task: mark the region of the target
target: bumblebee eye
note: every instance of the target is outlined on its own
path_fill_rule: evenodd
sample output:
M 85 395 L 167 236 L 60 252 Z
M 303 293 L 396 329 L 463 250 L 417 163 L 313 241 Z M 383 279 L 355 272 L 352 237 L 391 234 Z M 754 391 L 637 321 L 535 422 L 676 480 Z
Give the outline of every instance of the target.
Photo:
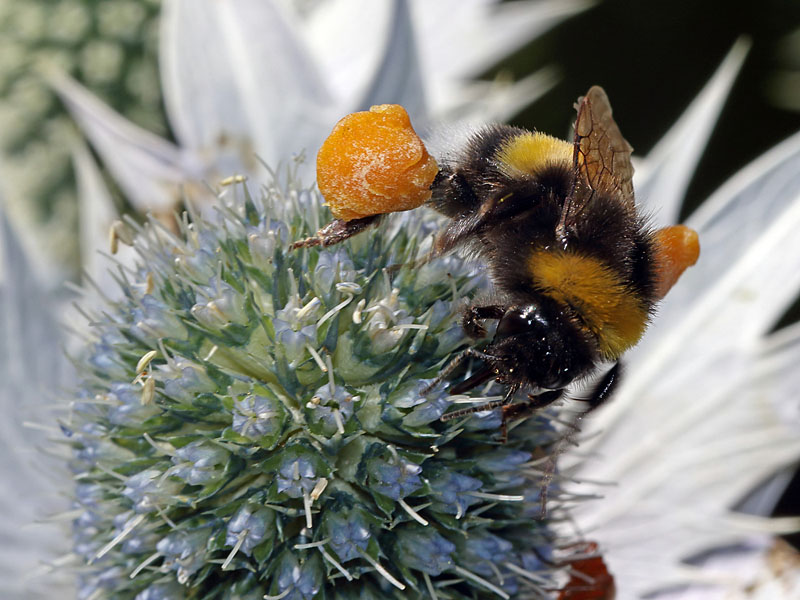
M 546 324 L 538 313 L 530 307 L 524 307 L 510 310 L 505 313 L 498 323 L 495 335 L 497 337 L 507 337 L 523 333 L 529 333 L 533 327 L 539 324 Z

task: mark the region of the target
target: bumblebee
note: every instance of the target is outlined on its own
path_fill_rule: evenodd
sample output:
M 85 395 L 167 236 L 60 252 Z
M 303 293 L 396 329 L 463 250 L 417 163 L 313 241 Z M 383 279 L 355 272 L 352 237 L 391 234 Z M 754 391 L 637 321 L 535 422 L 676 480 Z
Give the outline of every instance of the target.
M 599 364 L 613 362 L 588 399 L 590 410 L 604 402 L 619 380 L 619 357 L 641 339 L 658 301 L 686 268 L 695 262 L 699 251 L 696 233 L 682 225 L 653 231 L 636 208 L 632 180 L 631 148 L 616 124 L 604 89 L 594 86 L 578 102 L 573 143 L 506 125 L 491 126 L 475 133 L 458 156 L 442 165 L 433 183 L 430 206 L 452 219 L 434 241 L 434 257 L 462 247 L 485 263 L 494 286 L 491 297 L 466 309 L 462 324 L 472 338 L 486 337 L 486 321 L 498 321 L 491 342 L 482 349 L 469 348 L 446 367 L 426 391 L 441 382 L 468 358 L 479 359 L 483 364 L 470 378 L 450 388 L 451 393 L 462 393 L 492 379 L 507 386 L 503 400 L 444 415 L 447 419 L 504 405 L 504 422 L 516 414 L 541 408 L 559 399 L 570 384 L 595 372 Z M 511 405 L 512 396 L 520 389 L 530 390 L 527 402 Z
M 570 383 L 594 373 L 601 363 L 613 363 L 587 400 L 591 410 L 607 398 L 619 380 L 618 358 L 640 340 L 660 299 L 699 255 L 697 234 L 683 225 L 653 231 L 634 204 L 632 150 L 615 123 L 607 96 L 601 87 L 594 86 L 576 103 L 577 115 L 572 142 L 506 125 L 492 125 L 476 132 L 456 155 L 433 170 L 427 205 L 451 219 L 434 241 L 430 259 L 460 248 L 486 264 L 494 288 L 490 297 L 467 308 L 462 323 L 467 334 L 475 339 L 487 336 L 487 321 L 498 321 L 492 339 L 483 349 L 469 348 L 453 360 L 423 392 L 427 392 L 450 376 L 462 362 L 473 357 L 484 364 L 467 379 L 451 387 L 450 393 L 462 393 L 493 379 L 507 388 L 503 400 L 445 414 L 443 420 L 503 405 L 503 421 L 546 406 L 561 397 Z M 337 141 L 322 162 L 344 163 L 343 197 L 347 202 L 353 189 L 373 193 L 374 182 L 363 175 L 365 164 L 385 165 L 385 160 L 374 160 L 348 126 L 341 129 L 345 144 Z M 378 208 L 336 219 L 313 236 L 293 243 L 291 249 L 336 244 L 380 222 L 387 205 L 378 193 Z M 395 177 L 414 191 L 422 178 L 406 174 Z M 528 391 L 528 401 L 510 405 L 515 393 L 523 389 Z M 385 134 L 376 127 L 378 142 L 387 146 Z M 402 158 L 420 153 L 414 144 L 413 151 L 396 153 Z M 386 105 L 369 111 L 384 115 Z M 362 186 L 350 186 L 356 178 Z M 395 150 L 389 142 L 387 152 Z

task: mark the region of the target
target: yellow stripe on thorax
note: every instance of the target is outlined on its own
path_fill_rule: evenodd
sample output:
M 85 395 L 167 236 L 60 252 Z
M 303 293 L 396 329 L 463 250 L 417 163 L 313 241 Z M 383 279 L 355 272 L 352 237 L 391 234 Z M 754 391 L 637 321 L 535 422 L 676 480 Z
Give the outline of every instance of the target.
M 510 139 L 499 148 L 496 154 L 496 158 L 507 175 L 512 176 L 519 174 L 535 174 L 545 167 L 558 164 L 572 164 L 574 148 L 573 144 L 545 134 L 536 132 L 526 132 Z
M 597 340 L 600 352 L 608 360 L 615 360 L 626 350 L 636 344 L 646 328 L 648 313 L 637 295 L 625 286 L 620 276 L 598 259 L 590 256 L 567 252 L 540 249 L 533 252 L 528 260 L 527 267 L 536 287 L 553 299 L 574 309 Z

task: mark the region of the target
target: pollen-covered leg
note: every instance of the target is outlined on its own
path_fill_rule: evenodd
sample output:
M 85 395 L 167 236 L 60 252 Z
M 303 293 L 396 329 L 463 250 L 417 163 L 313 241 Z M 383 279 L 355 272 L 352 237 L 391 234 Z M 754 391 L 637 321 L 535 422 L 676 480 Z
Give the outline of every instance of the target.
M 334 220 L 322 228 L 313 236 L 295 242 L 290 246 L 290 250 L 295 250 L 299 248 L 316 246 L 320 245 L 325 247 L 337 244 L 348 239 L 370 227 L 378 223 L 382 215 L 374 215 L 366 217 L 347 221 L 339 219 Z
M 656 298 L 663 298 L 680 277 L 685 270 L 696 263 L 699 257 L 700 250 L 698 234 L 693 230 L 683 225 L 676 225 L 663 228 L 655 232 L 657 268 L 657 277 Z

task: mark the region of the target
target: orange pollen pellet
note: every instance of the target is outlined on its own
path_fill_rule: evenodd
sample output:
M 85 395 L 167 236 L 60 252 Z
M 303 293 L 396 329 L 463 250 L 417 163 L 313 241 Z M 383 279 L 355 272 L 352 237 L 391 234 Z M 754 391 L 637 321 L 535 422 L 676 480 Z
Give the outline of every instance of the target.
M 682 224 L 663 228 L 655 232 L 655 238 L 657 250 L 656 255 L 658 271 L 656 294 L 659 299 L 664 297 L 680 277 L 685 270 L 696 263 L 699 257 L 700 249 L 698 233 Z
M 346 221 L 384 213 L 408 210 L 418 207 L 431 197 L 430 186 L 438 171 L 438 166 L 411 125 L 409 117 L 404 107 L 388 104 L 371 107 L 368 112 L 358 112 L 346 116 L 339 121 L 321 147 L 317 156 L 317 183 L 322 194 L 335 217 Z

